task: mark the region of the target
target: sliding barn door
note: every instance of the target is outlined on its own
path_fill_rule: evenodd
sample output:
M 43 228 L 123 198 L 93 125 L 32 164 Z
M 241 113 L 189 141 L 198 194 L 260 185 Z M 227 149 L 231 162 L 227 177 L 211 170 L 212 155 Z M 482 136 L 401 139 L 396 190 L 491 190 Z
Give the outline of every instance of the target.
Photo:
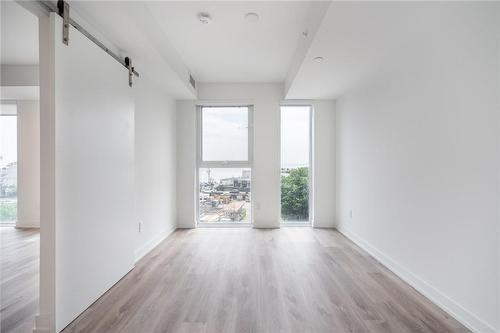
M 68 46 L 62 42 L 62 18 L 52 14 L 51 21 L 54 35 L 55 147 L 55 193 L 56 325 L 57 331 L 63 328 L 121 278 L 133 267 L 134 221 L 134 113 L 133 88 L 128 86 L 128 72 L 124 67 L 74 28 L 70 27 Z

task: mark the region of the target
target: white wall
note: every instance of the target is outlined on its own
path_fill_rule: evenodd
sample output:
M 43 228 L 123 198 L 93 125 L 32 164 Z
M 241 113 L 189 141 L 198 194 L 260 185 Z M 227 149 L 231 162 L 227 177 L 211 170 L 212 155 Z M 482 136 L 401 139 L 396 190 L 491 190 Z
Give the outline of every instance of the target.
M 142 78 L 135 81 L 134 89 L 135 99 L 135 196 L 137 212 L 135 258 L 140 258 L 174 230 L 176 226 L 176 115 L 175 102 L 166 92 L 150 82 L 147 78 Z M 139 233 L 138 221 L 143 222 Z
M 187 100 L 185 101 L 177 101 L 176 106 L 177 134 L 176 138 L 177 144 L 177 152 L 176 156 L 177 166 L 176 180 L 177 196 L 176 204 L 177 220 L 177 227 L 182 228 L 194 228 L 196 225 L 195 206 L 197 202 L 197 196 L 196 192 L 197 186 L 195 182 L 196 177 L 195 173 L 196 163 L 196 108 L 194 101 Z
M 497 289 L 497 300 L 498 304 L 497 308 L 497 318 L 500 318 L 500 263 L 497 266 L 497 280 L 498 284 Z M 497 184 L 498 188 L 498 201 L 497 205 L 498 211 L 498 216 L 500 216 L 500 168 L 498 168 Z M 498 84 L 497 89 L 497 105 L 500 110 L 500 84 Z M 500 240 L 500 219 L 499 217 L 497 228 L 497 239 Z M 500 42 L 497 46 L 498 50 L 497 55 L 498 63 L 500 63 Z M 500 82 L 500 66 L 497 66 L 498 72 L 498 82 Z M 500 116 L 498 119 L 498 126 L 497 131 L 500 132 Z M 500 258 L 500 241 L 498 241 L 498 255 Z M 500 156 L 500 136 L 498 139 L 499 142 L 498 147 L 499 145 L 498 153 Z M 497 16 L 500 23 L 500 10 L 498 10 Z M 500 326 L 499 322 L 496 326 Z M 497 330 L 500 331 L 500 329 Z
M 360 244 L 415 287 L 477 332 L 500 331 L 499 306 L 499 210 L 499 99 L 499 37 L 498 3 L 487 6 L 464 5 L 429 7 L 428 25 L 446 28 L 430 31 L 420 28 L 407 37 L 411 48 L 396 68 L 387 68 L 371 81 L 352 89 L 337 100 L 337 220 L 339 229 Z
M 280 126 L 280 105 L 283 89 L 282 84 L 262 83 L 231 83 L 221 84 L 203 83 L 198 85 L 198 97 L 200 101 L 247 103 L 254 105 L 254 159 L 252 173 L 252 194 L 253 208 L 252 215 L 254 226 L 258 228 L 270 228 L 279 227 L 280 215 Z M 178 101 L 177 105 L 178 129 L 178 180 L 177 184 L 178 190 L 178 226 L 189 228 L 195 227 L 194 209 L 196 202 L 195 186 L 194 182 L 196 162 L 196 132 L 195 101 Z
M 39 101 L 17 101 L 18 122 L 18 136 L 17 140 L 18 150 L 18 206 L 16 227 L 40 227 L 40 124 Z
M 313 133 L 313 175 L 314 179 L 313 188 L 313 226 L 316 227 L 330 228 L 335 227 L 336 196 L 335 171 L 335 102 L 331 100 L 317 100 L 312 102 L 314 108 Z

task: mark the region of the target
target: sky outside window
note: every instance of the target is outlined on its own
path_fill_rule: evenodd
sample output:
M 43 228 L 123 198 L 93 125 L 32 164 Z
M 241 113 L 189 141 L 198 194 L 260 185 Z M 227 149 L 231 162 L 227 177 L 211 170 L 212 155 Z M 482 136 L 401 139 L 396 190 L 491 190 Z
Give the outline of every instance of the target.
M 203 107 L 202 112 L 202 137 L 203 161 L 244 161 L 248 160 L 248 107 Z
M 310 106 L 283 106 L 281 114 L 281 168 L 293 168 L 307 166 L 309 165 L 310 115 Z

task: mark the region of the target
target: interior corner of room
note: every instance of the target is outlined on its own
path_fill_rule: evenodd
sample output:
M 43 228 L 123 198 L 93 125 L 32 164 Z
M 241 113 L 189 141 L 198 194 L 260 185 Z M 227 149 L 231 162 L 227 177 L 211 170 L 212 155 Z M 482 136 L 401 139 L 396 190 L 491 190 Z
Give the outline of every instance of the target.
M 500 2 L 226 1 L 1 1 L 0 6 L 0 304 L 0 331 L 5 333 L 114 332 L 290 332 L 500 333 Z

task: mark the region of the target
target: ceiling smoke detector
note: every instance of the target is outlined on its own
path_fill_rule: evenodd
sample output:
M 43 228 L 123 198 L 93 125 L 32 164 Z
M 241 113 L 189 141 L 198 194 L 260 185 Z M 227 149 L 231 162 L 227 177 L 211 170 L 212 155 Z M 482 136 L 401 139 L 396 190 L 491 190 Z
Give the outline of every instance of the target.
M 318 57 L 314 57 L 313 60 L 314 61 L 318 63 L 322 62 L 324 59 L 324 57 L 320 56 L 316 56 Z
M 253 12 L 250 12 L 245 15 L 245 20 L 249 22 L 254 23 L 259 21 L 259 16 L 258 14 Z
M 199 13 L 198 16 L 199 21 L 203 24 L 206 25 L 210 24 L 212 22 L 212 18 L 211 18 L 210 14 L 202 12 L 203 13 Z

